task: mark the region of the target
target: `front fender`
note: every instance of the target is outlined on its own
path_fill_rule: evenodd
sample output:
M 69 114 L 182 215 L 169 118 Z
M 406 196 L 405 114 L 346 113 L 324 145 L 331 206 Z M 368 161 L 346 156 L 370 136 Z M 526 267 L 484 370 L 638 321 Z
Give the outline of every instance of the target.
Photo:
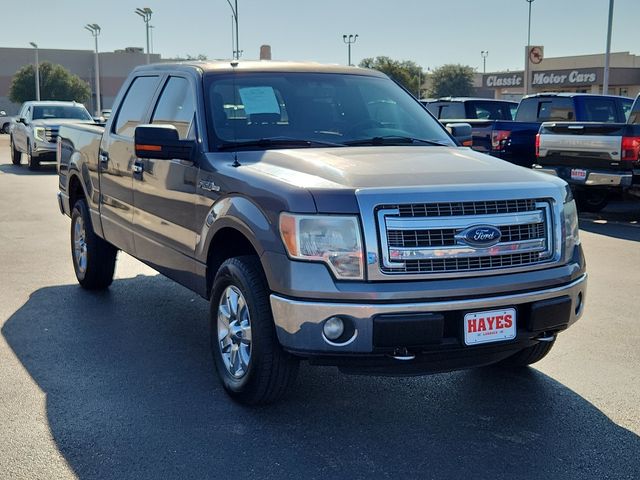
M 278 226 L 269 221 L 268 217 L 260 207 L 247 198 L 239 195 L 225 197 L 217 201 L 209 211 L 205 219 L 196 248 L 196 257 L 199 262 L 206 263 L 209 250 L 212 240 L 218 232 L 225 228 L 232 228 L 243 234 L 249 241 L 260 257 L 266 251 L 272 251 L 284 253 L 284 249 L 278 233 Z

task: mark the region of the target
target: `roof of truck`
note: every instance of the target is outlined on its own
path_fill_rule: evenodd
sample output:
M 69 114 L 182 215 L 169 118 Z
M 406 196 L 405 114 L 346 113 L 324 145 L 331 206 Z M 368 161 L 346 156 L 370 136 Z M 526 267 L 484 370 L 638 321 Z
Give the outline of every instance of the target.
M 167 70 L 167 68 L 184 69 L 198 69 L 204 72 L 229 73 L 234 71 L 251 72 L 296 72 L 319 73 L 332 73 L 364 75 L 382 77 L 387 77 L 384 73 L 372 69 L 346 66 L 335 64 L 325 64 L 313 62 L 276 61 L 266 60 L 217 60 L 215 61 L 192 61 L 161 63 L 156 63 L 137 67 L 135 71 L 160 70 Z
M 495 102 L 512 103 L 517 104 L 517 102 L 511 100 L 490 98 L 476 97 L 441 97 L 439 98 L 424 100 L 421 101 L 430 103 L 441 102 L 457 102 L 476 101 Z

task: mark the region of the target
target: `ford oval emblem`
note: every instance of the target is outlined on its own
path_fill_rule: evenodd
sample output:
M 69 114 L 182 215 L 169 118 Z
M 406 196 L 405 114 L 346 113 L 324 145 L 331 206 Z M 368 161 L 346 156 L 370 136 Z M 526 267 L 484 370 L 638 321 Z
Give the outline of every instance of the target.
M 486 248 L 497 244 L 501 238 L 501 232 L 499 228 L 489 225 L 476 225 L 467 228 L 455 236 L 457 239 L 470 246 Z

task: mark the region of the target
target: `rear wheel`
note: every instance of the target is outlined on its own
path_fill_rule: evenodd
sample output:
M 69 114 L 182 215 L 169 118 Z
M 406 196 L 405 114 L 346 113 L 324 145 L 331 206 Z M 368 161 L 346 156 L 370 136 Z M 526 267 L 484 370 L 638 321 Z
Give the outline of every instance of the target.
M 15 165 L 20 165 L 21 161 L 21 152 L 16 149 L 15 146 L 13 139 L 13 136 L 10 136 L 10 148 L 12 164 Z
M 253 405 L 271 403 L 283 397 L 294 382 L 298 371 L 298 359 L 284 351 L 278 341 L 269 302 L 269 293 L 259 260 L 253 256 L 242 256 L 226 260 L 219 269 L 214 282 L 210 303 L 211 335 L 211 347 L 218 375 L 225 389 L 230 396 L 241 403 Z
M 550 351 L 555 343 L 555 339 L 552 341 L 538 342 L 537 344 L 523 349 L 511 356 L 499 362 L 499 366 L 512 367 L 524 367 L 537 362 L 544 358 Z
M 82 287 L 91 290 L 106 289 L 112 282 L 115 268 L 117 249 L 112 245 L 96 235 L 93 229 L 88 207 L 85 199 L 81 198 L 74 204 L 71 219 L 71 248 L 74 268 L 77 279 Z
M 592 189 L 590 190 L 583 190 L 576 192 L 576 200 L 578 208 L 580 211 L 596 213 L 605 208 L 609 202 L 609 191 L 602 189 Z

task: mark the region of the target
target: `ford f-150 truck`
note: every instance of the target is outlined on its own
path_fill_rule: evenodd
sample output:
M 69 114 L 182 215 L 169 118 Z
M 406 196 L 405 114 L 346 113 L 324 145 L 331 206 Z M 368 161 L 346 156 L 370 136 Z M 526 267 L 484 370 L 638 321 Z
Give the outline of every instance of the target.
M 640 95 L 634 103 L 627 123 L 561 122 L 547 122 L 542 124 L 536 141 L 537 162 L 534 168 L 559 177 L 570 183 L 573 188 L 579 208 L 586 211 L 595 212 L 601 210 L 608 204 L 611 192 L 640 196 Z
M 472 125 L 473 148 L 477 150 L 525 167 L 531 167 L 536 161 L 535 139 L 541 124 L 546 121 L 589 122 L 625 122 L 627 114 L 634 100 L 625 97 L 570 93 L 543 93 L 523 97 L 516 112 L 514 121 L 493 120 L 462 120 Z
M 14 118 L 10 131 L 10 148 L 12 163 L 17 166 L 21 163 L 22 155 L 26 155 L 26 161 L 29 169 L 34 170 L 39 168 L 41 162 L 56 161 L 56 141 L 60 125 L 68 123 L 94 123 L 92 117 L 82 104 L 74 102 L 50 101 L 30 101 L 23 104 L 18 115 Z
M 457 145 L 446 129 L 414 98 L 385 75 L 374 70 L 305 63 L 233 61 L 151 65 L 135 68 L 119 93 L 106 126 L 61 126 L 58 145 L 59 207 L 71 220 L 71 255 L 77 279 L 87 289 L 105 289 L 112 282 L 118 249 L 127 252 L 210 301 L 211 345 L 216 370 L 226 391 L 234 398 L 249 405 L 273 401 L 282 396 L 294 380 L 300 359 L 358 374 L 416 375 L 486 365 L 525 366 L 546 356 L 558 334 L 582 316 L 587 282 L 574 201 L 565 181 L 489 157 Z

